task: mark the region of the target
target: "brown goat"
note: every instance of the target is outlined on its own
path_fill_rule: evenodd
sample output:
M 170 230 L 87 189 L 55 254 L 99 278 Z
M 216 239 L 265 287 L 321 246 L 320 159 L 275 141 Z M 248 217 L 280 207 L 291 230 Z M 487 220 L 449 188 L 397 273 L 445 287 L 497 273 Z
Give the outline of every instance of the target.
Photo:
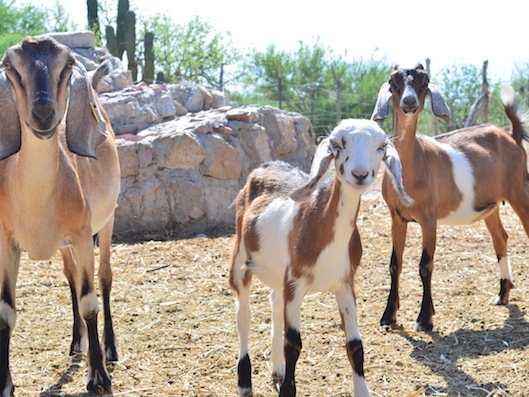
M 511 133 L 494 125 L 483 125 L 467 128 L 431 138 L 416 132 L 418 117 L 424 106 L 426 96 L 430 92 L 433 111 L 437 116 L 447 119 L 450 113 L 437 87 L 429 81 L 428 74 L 420 64 L 410 69 L 393 68 L 389 81 L 381 87 L 372 119 L 380 122 L 388 115 L 390 99 L 395 110 L 394 144 L 399 153 L 403 168 L 403 180 L 405 188 L 415 200 L 415 204 L 408 208 L 402 205 L 386 177 L 383 181 L 382 192 L 391 214 L 393 250 L 390 262 L 391 287 L 386 308 L 380 322 L 382 326 L 396 323 L 396 314 L 399 307 L 399 283 L 408 222 L 418 222 L 422 230 L 422 255 L 419 266 L 423 287 L 423 298 L 416 325 L 417 330 L 430 331 L 433 327 L 434 308 L 432 299 L 431 282 L 434 254 L 436 246 L 436 229 L 438 224 L 458 225 L 470 224 L 483 219 L 491 235 L 500 268 L 500 290 L 496 304 L 507 304 L 513 283 L 507 248 L 508 236 L 501 223 L 498 205 L 504 201 L 509 202 L 520 218 L 525 230 L 529 234 L 529 190 L 526 153 L 522 144 L 522 139 L 527 139 L 527 134 L 514 106 L 514 92 L 510 86 L 502 89 L 502 98 L 506 114 L 511 123 Z
M 106 64 L 96 71 L 94 81 L 90 80 L 84 67 L 77 62 L 68 48 L 49 38 L 27 38 L 6 51 L 0 70 L 0 106 L 2 110 L 0 121 L 0 390 L 1 397 L 12 395 L 14 389 L 9 366 L 9 344 L 16 317 L 15 289 L 21 250 L 26 250 L 31 259 L 40 260 L 48 259 L 59 249 L 64 262 L 64 271 L 71 287 L 74 313 L 74 331 L 71 352 L 81 350 L 88 339 L 88 390 L 95 394 L 111 391 L 111 381 L 104 360 L 117 360 L 117 354 L 109 304 L 112 281 L 110 254 L 114 214 L 120 187 L 119 162 L 112 129 L 104 110 L 100 107 L 93 86 L 105 71 Z M 98 301 L 94 286 L 94 237 L 97 233 L 100 253 L 99 279 L 104 308 L 103 350 L 100 345 L 97 326 Z

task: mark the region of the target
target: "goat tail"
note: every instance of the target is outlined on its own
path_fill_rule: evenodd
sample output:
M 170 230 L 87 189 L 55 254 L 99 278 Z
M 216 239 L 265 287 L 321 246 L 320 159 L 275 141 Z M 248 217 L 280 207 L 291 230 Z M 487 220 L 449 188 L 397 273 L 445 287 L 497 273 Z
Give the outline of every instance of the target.
M 522 146 L 522 140 L 529 141 L 529 134 L 526 129 L 527 120 L 527 116 L 522 114 L 518 109 L 515 99 L 515 92 L 513 88 L 510 84 L 504 83 L 500 85 L 500 94 L 506 115 L 510 121 L 511 127 L 511 135 L 518 145 Z

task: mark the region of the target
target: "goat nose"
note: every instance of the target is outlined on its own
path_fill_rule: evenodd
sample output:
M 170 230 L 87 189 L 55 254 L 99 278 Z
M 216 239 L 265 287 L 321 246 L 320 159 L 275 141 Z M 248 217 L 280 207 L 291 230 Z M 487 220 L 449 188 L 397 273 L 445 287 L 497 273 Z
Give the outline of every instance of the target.
M 366 179 L 369 174 L 370 173 L 366 170 L 353 170 L 352 173 L 352 175 L 356 178 L 358 182 L 361 182 Z
M 406 96 L 402 99 L 404 104 L 407 106 L 414 106 L 417 104 L 417 100 L 415 96 L 411 95 L 407 95 L 409 96 Z
M 41 122 L 44 122 L 50 118 L 54 111 L 54 108 L 52 103 L 48 101 L 40 101 L 38 102 L 33 104 L 32 114 Z

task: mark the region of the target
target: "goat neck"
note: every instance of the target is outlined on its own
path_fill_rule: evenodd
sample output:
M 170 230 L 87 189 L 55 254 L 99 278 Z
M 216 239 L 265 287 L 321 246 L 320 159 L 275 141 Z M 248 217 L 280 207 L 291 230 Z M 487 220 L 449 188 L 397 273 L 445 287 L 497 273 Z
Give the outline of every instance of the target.
M 406 160 L 412 157 L 416 146 L 416 135 L 419 113 L 412 114 L 405 114 L 395 103 L 395 121 L 393 142 L 400 155 L 404 167 Z
M 58 142 L 59 138 L 59 134 L 57 133 L 46 139 L 40 139 L 28 128 L 22 127 L 22 138 L 24 144 L 16 155 L 5 161 L 11 161 L 13 165 L 12 171 L 18 176 L 12 179 L 14 184 L 12 193 L 19 197 L 23 197 L 32 201 L 33 208 L 44 206 L 46 199 L 52 195 L 54 191 L 59 170 L 59 158 L 60 146 Z
M 309 263 L 315 261 L 319 256 L 322 250 L 333 241 L 346 247 L 354 230 L 360 199 L 360 194 L 351 194 L 343 183 L 334 177 L 327 185 L 316 191 L 311 199 L 301 203 L 295 222 L 312 226 L 303 228 L 293 228 L 296 232 L 290 235 L 291 242 L 296 246 L 312 242 L 303 250 L 297 250 L 297 254 L 303 254 L 306 258 L 295 258 L 302 263 Z M 291 239 L 298 240 L 295 242 Z

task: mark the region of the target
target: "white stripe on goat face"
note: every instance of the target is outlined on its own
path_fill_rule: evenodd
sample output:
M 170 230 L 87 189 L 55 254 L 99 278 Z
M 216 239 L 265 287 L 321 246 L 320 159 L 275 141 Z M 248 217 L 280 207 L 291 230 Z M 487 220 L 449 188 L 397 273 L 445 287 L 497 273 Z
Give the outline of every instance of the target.
M 334 129 L 329 138 L 335 160 L 336 173 L 338 178 L 344 185 L 354 189 L 358 192 L 363 192 L 373 181 L 377 175 L 381 161 L 384 157 L 387 140 L 385 133 L 374 121 L 367 120 L 359 126 L 357 119 L 354 124 L 348 123 L 348 120 L 344 120 Z

